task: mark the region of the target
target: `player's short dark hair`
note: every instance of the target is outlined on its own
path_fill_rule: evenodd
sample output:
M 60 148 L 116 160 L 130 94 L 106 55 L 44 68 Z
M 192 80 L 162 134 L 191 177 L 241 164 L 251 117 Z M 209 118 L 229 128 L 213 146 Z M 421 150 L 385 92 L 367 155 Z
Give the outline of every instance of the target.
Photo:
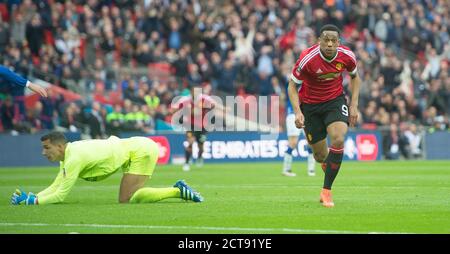
M 50 140 L 50 143 L 55 144 L 66 144 L 67 142 L 67 140 L 65 136 L 62 132 L 54 131 L 42 136 L 40 140 L 43 141 Z
M 336 31 L 338 34 L 339 37 L 341 34 L 340 29 L 336 26 L 332 24 L 327 24 L 323 26 L 322 27 L 320 30 L 319 36 L 321 36 L 324 31 Z

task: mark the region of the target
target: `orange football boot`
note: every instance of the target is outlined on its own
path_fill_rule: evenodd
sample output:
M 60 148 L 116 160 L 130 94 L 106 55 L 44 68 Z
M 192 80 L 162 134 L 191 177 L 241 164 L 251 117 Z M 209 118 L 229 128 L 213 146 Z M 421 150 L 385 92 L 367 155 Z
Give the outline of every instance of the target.
M 323 188 L 320 194 L 320 204 L 321 202 L 323 206 L 329 208 L 334 207 L 334 203 L 332 199 L 331 190 L 330 190 Z

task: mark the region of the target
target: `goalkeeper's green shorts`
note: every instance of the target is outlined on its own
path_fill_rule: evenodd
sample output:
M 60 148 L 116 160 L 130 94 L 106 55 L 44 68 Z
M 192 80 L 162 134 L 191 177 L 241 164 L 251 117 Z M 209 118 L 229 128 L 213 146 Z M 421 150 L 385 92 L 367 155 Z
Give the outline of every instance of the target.
M 144 137 L 132 137 L 126 145 L 130 153 L 130 159 L 129 164 L 123 167 L 123 172 L 125 173 L 139 175 L 146 175 L 151 176 L 153 172 L 157 162 L 159 153 L 158 145 L 152 140 L 148 138 Z

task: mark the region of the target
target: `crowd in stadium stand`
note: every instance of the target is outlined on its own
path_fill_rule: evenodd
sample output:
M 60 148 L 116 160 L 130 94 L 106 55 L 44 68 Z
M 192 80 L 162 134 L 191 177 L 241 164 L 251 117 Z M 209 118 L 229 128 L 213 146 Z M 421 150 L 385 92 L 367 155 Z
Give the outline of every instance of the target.
M 279 95 L 284 100 L 286 94 L 284 88 L 291 70 L 301 51 L 316 43 L 318 31 L 323 24 L 332 23 L 342 30 L 342 43 L 354 51 L 358 59 L 358 70 L 363 82 L 361 86 L 359 128 L 371 129 L 386 127 L 385 149 L 388 159 L 394 143 L 405 157 L 415 156 L 419 147 L 413 148 L 421 130 L 449 130 L 450 84 L 449 0 L 384 0 L 376 1 L 328 0 L 324 1 L 266 0 L 245 1 L 195 0 L 163 1 L 87 0 L 62 1 L 54 0 L 8 0 L 0 5 L 0 63 L 29 78 L 37 78 L 82 95 L 84 99 L 77 101 L 66 101 L 62 95 L 53 93 L 48 99 L 41 99 L 30 107 L 25 107 L 24 92 L 0 87 L 1 109 L 0 131 L 14 133 L 38 131 L 44 129 L 65 128 L 71 131 L 87 131 L 91 137 L 103 137 L 123 130 L 148 132 L 160 128 L 170 117 L 170 103 L 175 96 L 184 94 L 188 85 L 201 86 L 216 95 L 238 94 Z M 349 79 L 348 75 L 343 81 L 348 92 Z

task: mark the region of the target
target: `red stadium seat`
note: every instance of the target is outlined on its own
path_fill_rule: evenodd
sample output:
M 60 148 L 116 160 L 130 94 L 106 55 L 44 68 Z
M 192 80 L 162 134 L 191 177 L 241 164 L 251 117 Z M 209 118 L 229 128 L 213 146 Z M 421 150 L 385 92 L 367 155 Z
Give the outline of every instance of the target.
M 2 19 L 4 22 L 8 22 L 9 20 L 9 16 L 10 18 L 7 6 L 5 3 L 0 3 L 0 12 Z
M 239 87 L 237 90 L 237 95 L 240 96 L 246 96 L 246 93 L 244 88 L 243 87 Z
M 163 82 L 167 82 L 170 77 L 171 77 L 173 73 L 173 69 L 171 65 L 168 63 L 152 63 L 148 65 L 148 75 L 151 80 L 157 79 Z
M 362 129 L 369 130 L 375 130 L 377 129 L 377 125 L 374 123 L 363 123 L 361 126 Z
M 51 31 L 47 29 L 44 32 L 44 36 L 46 44 L 54 45 L 55 44 L 55 40 L 53 35 Z
M 172 66 L 168 63 L 152 63 L 148 65 L 150 66 L 149 67 L 154 69 L 157 70 L 168 73 L 172 72 Z
M 38 56 L 34 56 L 33 54 L 32 59 L 32 61 L 34 66 L 39 66 L 40 62 L 40 58 Z
M 76 5 L 76 12 L 79 14 L 83 14 L 84 12 L 84 6 L 80 4 L 81 5 Z
M 80 54 L 83 58 L 85 54 L 86 40 L 86 39 L 82 37 L 80 39 L 80 44 L 79 46 Z
M 112 105 L 119 104 L 123 104 L 122 96 L 121 92 L 117 91 L 111 91 L 109 94 L 109 101 L 110 101 Z
M 352 24 L 349 24 L 345 26 L 344 27 L 342 33 L 342 37 L 346 38 L 350 37 L 350 36 L 352 33 L 355 28 L 356 30 L 356 24 L 354 23 L 350 23 Z
M 279 44 L 280 48 L 284 50 L 289 49 L 287 48 L 292 48 L 295 43 L 295 34 L 296 30 L 295 28 L 280 37 Z
M 110 100 L 108 98 L 107 99 L 103 93 L 94 93 L 93 96 L 94 101 L 96 101 L 102 104 L 111 104 Z

